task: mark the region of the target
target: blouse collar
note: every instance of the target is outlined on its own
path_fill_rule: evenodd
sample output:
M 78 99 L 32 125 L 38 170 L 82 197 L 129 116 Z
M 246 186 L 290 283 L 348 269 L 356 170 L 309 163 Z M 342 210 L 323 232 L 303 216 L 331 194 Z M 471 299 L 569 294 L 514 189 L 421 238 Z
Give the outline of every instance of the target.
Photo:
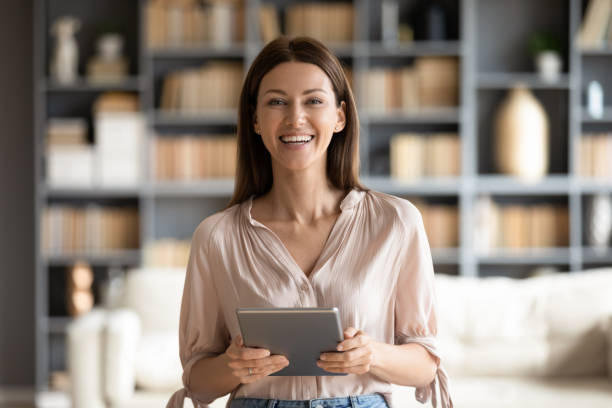
M 353 209 L 361 200 L 365 196 L 365 191 L 359 190 L 356 188 L 352 188 L 346 196 L 342 200 L 340 204 L 340 208 L 341 212 Z M 248 222 L 253 225 L 259 225 L 260 223 L 256 220 L 252 218 L 251 213 L 254 196 L 255 195 L 251 195 L 246 201 L 241 204 L 243 216 L 247 218 Z

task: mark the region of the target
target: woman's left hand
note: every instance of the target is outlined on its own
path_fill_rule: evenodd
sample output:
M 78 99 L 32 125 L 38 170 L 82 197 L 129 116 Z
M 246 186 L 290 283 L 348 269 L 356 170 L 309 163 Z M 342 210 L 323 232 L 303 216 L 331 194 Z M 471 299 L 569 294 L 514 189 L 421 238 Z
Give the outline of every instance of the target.
M 340 352 L 328 352 L 320 354 L 320 358 L 317 362 L 317 365 L 328 372 L 355 374 L 363 374 L 369 372 L 375 361 L 374 350 L 374 342 L 363 332 L 352 327 L 348 327 L 344 332 L 345 339 L 339 343 L 337 348 Z

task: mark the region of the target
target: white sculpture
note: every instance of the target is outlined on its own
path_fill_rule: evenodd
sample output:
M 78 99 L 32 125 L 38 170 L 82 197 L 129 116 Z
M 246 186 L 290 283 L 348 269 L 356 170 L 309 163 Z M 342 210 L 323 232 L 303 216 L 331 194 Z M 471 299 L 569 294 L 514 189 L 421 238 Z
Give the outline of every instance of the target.
M 79 56 L 77 43 L 74 35 L 79 29 L 81 24 L 79 20 L 71 16 L 64 16 L 57 19 L 51 27 L 51 34 L 56 37 L 56 43 L 51 62 L 50 72 L 53 79 L 58 82 L 66 84 L 76 81 Z

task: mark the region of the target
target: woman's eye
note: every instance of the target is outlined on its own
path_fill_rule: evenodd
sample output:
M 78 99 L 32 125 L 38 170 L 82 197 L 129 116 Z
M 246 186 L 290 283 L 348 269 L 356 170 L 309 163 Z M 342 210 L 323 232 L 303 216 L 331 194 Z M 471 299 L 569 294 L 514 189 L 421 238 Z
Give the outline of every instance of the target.
M 282 100 L 278 99 L 273 99 L 269 101 L 269 102 L 270 105 L 274 105 L 278 104 L 275 102 L 282 102 Z
M 278 105 L 284 103 L 284 101 L 280 99 L 273 99 L 269 101 L 269 105 Z M 323 103 L 320 99 L 316 98 L 313 98 L 309 100 L 310 103 L 317 104 L 321 104 Z
M 309 101 L 313 102 L 317 102 L 315 103 L 318 104 L 324 103 L 322 101 L 316 98 L 314 98 Z

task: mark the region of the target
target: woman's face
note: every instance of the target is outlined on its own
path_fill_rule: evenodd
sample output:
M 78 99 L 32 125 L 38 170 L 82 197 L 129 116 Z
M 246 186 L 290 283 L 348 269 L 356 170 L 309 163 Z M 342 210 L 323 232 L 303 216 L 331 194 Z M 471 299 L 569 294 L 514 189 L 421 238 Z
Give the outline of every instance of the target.
M 258 91 L 254 127 L 256 133 L 260 134 L 263 142 L 271 156 L 273 167 L 280 166 L 292 170 L 302 170 L 315 165 L 325 168 L 326 152 L 334 132 L 340 132 L 345 126 L 345 102 L 338 108 L 333 90 L 332 83 L 323 70 L 314 64 L 299 62 L 286 62 L 276 66 L 263 77 Z

